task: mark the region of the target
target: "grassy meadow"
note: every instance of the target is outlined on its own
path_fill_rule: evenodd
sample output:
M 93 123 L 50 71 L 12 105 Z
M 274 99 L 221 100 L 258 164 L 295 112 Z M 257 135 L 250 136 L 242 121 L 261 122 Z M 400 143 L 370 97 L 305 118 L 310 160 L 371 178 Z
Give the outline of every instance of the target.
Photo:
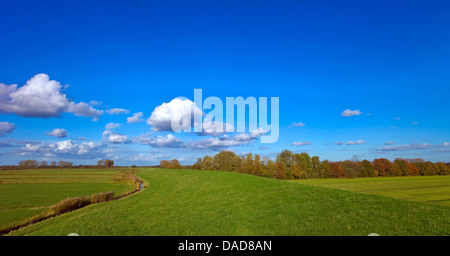
M 296 181 L 302 184 L 308 184 L 318 186 L 345 190 L 362 193 L 381 195 L 396 198 L 429 203 L 446 206 L 450 206 L 450 176 L 417 176 L 395 177 L 356 178 L 348 179 L 316 179 Z
M 77 233 L 83 236 L 90 235 L 256 235 L 354 235 L 365 236 L 370 233 L 377 233 L 383 236 L 390 235 L 450 235 L 450 206 L 388 197 L 384 195 L 368 194 L 289 181 L 277 180 L 242 174 L 216 171 L 181 170 L 140 168 L 137 175 L 147 185 L 144 190 L 118 200 L 93 205 L 14 231 L 7 235 L 66 235 L 70 233 Z M 431 191 L 437 183 L 429 183 Z M 2 197 L 6 192 L 4 188 L 1 193 Z M 419 184 L 422 177 L 416 177 Z M 423 180 L 424 184 L 429 181 Z M 395 184 L 390 185 L 395 188 Z
M 127 169 L 37 169 L 35 170 L 8 170 L 0 171 L 0 228 L 15 224 L 40 213 L 46 210 L 51 206 L 69 197 L 88 196 L 97 193 L 109 191 L 113 191 L 117 194 L 122 194 L 133 188 L 127 183 L 119 183 L 113 181 L 118 174 L 129 170 Z

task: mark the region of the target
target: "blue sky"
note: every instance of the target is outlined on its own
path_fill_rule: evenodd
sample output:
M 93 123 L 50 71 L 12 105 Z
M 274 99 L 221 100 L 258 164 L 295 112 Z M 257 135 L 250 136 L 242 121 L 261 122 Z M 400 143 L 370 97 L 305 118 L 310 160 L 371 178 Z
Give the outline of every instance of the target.
M 298 152 L 307 152 L 322 159 L 339 160 L 349 159 L 354 155 L 371 160 L 375 158 L 422 158 L 433 161 L 450 161 L 450 109 L 449 105 L 450 85 L 450 3 L 446 1 L 284 1 L 193 1 L 2 1 L 0 8 L 2 13 L 0 51 L 0 138 L 0 164 L 14 164 L 23 159 L 68 160 L 83 164 L 95 163 L 99 158 L 112 158 L 119 164 L 156 164 L 162 159 L 176 158 L 188 165 L 205 154 L 212 155 L 223 149 L 232 150 L 239 154 L 250 152 L 272 157 L 285 148 Z M 219 137 L 155 130 L 147 121 L 157 107 L 181 95 L 193 100 L 194 88 L 203 89 L 203 97 L 216 96 L 225 101 L 225 97 L 280 97 L 280 136 L 277 143 L 261 145 L 258 138 L 218 148 L 208 144 Z M 61 85 L 54 97 L 39 101 L 35 94 L 19 92 L 15 102 L 11 99 L 12 85 L 18 90 L 37 74 L 44 74 Z M 142 111 L 141 122 L 127 123 L 127 118 Z M 341 114 L 348 109 L 354 111 L 359 110 L 360 114 L 346 117 Z M 108 123 L 120 124 L 117 128 L 105 129 Z M 121 114 L 110 114 L 112 109 L 122 109 Z M 297 127 L 291 125 L 300 122 L 306 125 Z

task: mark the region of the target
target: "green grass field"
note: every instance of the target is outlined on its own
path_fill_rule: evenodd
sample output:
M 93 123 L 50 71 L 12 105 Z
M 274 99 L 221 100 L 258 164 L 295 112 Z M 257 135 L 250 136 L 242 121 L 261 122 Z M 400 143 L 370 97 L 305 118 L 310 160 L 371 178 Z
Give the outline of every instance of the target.
M 69 197 L 86 196 L 96 193 L 110 191 L 120 194 L 132 189 L 129 184 L 121 183 L 114 183 L 113 180 L 116 174 L 128 169 L 116 169 L 112 170 L 94 169 L 38 169 L 34 170 L 26 170 L 0 171 L 0 228 L 16 223 L 46 210 L 52 205 Z
M 296 182 L 271 179 L 235 173 L 211 171 L 153 169 L 141 168 L 137 175 L 145 182 L 147 187 L 142 191 L 118 200 L 93 205 L 14 231 L 8 235 L 66 235 L 70 233 L 77 233 L 83 236 L 90 235 L 359 235 L 364 236 L 374 232 L 383 235 L 450 235 L 450 207 L 377 195 L 357 193 L 344 190 L 313 186 Z
M 430 203 L 448 206 L 450 206 L 450 176 L 412 176 L 410 177 L 387 177 L 365 178 L 343 179 L 318 179 L 295 181 L 303 184 L 307 184 L 324 187 L 340 189 L 361 193 L 381 195 L 396 198 Z

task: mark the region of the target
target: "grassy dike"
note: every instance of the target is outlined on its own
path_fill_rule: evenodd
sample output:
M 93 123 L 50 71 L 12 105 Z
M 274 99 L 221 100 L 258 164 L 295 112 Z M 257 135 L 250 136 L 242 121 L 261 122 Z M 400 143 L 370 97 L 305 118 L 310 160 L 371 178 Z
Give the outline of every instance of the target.
M 7 235 L 66 235 L 70 233 L 77 233 L 83 236 L 92 235 L 358 235 L 365 236 L 370 233 L 377 233 L 381 235 L 450 235 L 450 208 L 445 206 L 391 198 L 383 196 L 358 193 L 336 189 L 306 185 L 295 182 L 270 179 L 242 174 L 213 171 L 155 169 L 140 168 L 137 176 L 145 182 L 147 188 L 130 196 L 114 201 L 92 205 L 15 231 Z

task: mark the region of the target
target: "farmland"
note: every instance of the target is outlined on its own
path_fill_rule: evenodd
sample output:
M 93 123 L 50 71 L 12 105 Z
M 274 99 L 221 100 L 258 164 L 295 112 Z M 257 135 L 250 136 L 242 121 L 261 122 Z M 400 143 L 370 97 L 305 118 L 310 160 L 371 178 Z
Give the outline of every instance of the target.
M 122 199 L 93 205 L 14 231 L 7 235 L 66 235 L 70 233 L 77 233 L 83 236 L 88 235 L 359 235 L 364 236 L 374 232 L 383 235 L 448 235 L 450 228 L 450 208 L 444 205 L 394 198 L 383 195 L 367 194 L 339 189 L 317 186 L 297 182 L 272 179 L 237 173 L 199 170 L 179 170 L 139 168 L 137 175 L 146 185 L 146 189 Z M 438 185 L 431 180 L 430 189 Z M 8 189 L 2 189 L 2 198 Z M 94 192 L 85 190 L 86 194 Z M 427 186 L 421 185 L 422 189 Z
M 117 169 L 113 170 L 99 169 L 37 169 L 35 170 L 22 170 L 0 171 L 0 227 L 5 227 L 22 221 L 46 210 L 52 205 L 69 197 L 86 196 L 96 193 L 109 191 L 113 191 L 117 194 L 121 194 L 131 189 L 130 184 L 113 182 L 116 175 L 128 169 Z
M 341 179 L 315 179 L 298 181 L 299 183 L 331 188 L 341 189 L 360 193 L 373 194 L 402 199 L 435 204 L 439 205 L 450 206 L 450 176 L 446 175 L 447 176 L 425 176 L 403 177 L 388 177 Z

